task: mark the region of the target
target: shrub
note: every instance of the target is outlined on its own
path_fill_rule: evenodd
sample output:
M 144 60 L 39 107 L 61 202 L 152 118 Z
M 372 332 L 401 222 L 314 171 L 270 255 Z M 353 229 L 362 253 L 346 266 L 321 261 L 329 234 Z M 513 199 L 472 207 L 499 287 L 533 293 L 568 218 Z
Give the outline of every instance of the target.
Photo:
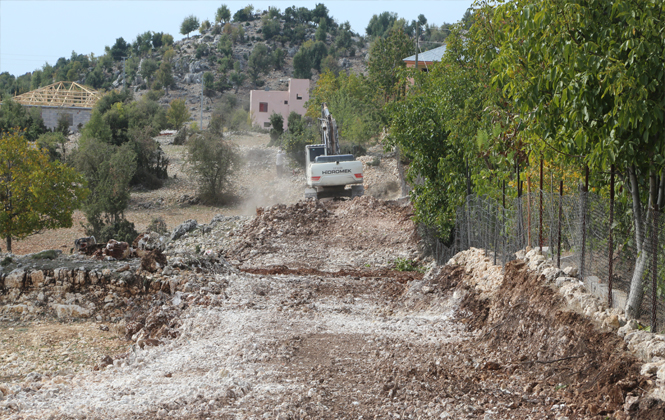
M 152 220 L 148 226 L 147 225 L 146 231 L 151 232 L 156 232 L 160 234 L 160 235 L 164 235 L 168 232 L 168 228 L 166 223 L 162 217 L 158 215 L 158 217 L 152 219 Z
M 131 244 L 138 235 L 138 233 L 135 227 L 134 223 L 127 221 L 124 216 L 114 223 L 105 225 L 98 231 L 90 231 L 86 230 L 86 234 L 95 236 L 96 239 L 101 243 L 107 242 L 112 239 L 119 241 L 123 241 Z
M 171 127 L 177 130 L 179 130 L 185 122 L 189 120 L 191 116 L 188 110 L 184 99 L 174 99 L 170 104 L 169 108 L 167 112 L 167 120 Z
M 273 113 L 270 117 L 271 128 L 270 131 L 271 145 L 275 143 L 284 132 L 283 125 L 284 122 L 282 114 Z
M 187 160 L 191 167 L 191 171 L 198 181 L 199 187 L 199 195 L 202 201 L 211 204 L 217 204 L 223 202 L 223 194 L 229 182 L 229 178 L 231 173 L 238 161 L 238 155 L 233 144 L 224 140 L 222 136 L 207 131 L 199 135 L 192 137 L 188 142 L 188 151 Z

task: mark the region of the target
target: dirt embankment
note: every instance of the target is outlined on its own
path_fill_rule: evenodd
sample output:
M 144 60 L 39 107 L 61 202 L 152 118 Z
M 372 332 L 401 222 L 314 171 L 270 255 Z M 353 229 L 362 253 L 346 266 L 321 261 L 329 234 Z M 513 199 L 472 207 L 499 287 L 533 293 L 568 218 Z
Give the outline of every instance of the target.
M 446 389 L 446 384 L 464 383 L 465 393 L 474 396 L 481 407 L 488 403 L 508 408 L 515 418 L 528 418 L 527 413 L 545 408 L 540 418 L 601 419 L 665 419 L 665 406 L 663 402 L 646 397 L 646 392 L 654 383 L 648 378 L 640 375 L 641 362 L 629 352 L 623 340 L 610 330 L 601 330 L 585 316 L 566 310 L 564 299 L 547 286 L 522 263 L 514 262 L 507 265 L 503 281 L 491 298 L 483 298 L 463 280 L 468 276 L 463 267 L 447 267 L 435 278 L 428 283 L 433 295 L 454 291 L 463 296 L 457 316 L 474 334 L 474 338 L 456 346 L 455 352 L 463 353 L 466 361 L 453 369 L 438 369 L 439 375 L 445 378 L 439 389 Z M 498 389 L 502 392 L 494 396 L 488 389 Z

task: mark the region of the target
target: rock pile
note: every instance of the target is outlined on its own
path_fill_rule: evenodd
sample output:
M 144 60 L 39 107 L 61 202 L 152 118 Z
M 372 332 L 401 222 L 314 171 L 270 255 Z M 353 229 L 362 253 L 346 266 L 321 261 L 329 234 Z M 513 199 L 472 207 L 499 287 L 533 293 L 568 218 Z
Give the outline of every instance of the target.
M 176 239 L 170 241 L 154 232 L 143 233 L 136 238 L 131 247 L 127 244 L 112 241 L 103 249 L 116 258 L 105 260 L 80 254 L 65 256 L 54 253 L 55 258 L 46 260 L 36 260 L 31 256 L 11 256 L 11 263 L 0 270 L 0 319 L 31 319 L 42 316 L 52 316 L 62 319 L 95 317 L 99 320 L 119 321 L 128 317 L 127 307 L 150 307 L 151 296 L 157 293 L 175 294 L 186 293 L 220 294 L 223 288 L 215 279 L 213 275 L 235 271 L 213 247 L 242 218 L 217 216 L 207 225 L 200 225 L 192 219 L 175 228 L 171 236 Z M 210 247 L 201 250 L 198 243 L 196 249 L 189 249 L 193 238 L 200 239 L 206 237 Z M 131 253 L 141 259 L 129 258 Z

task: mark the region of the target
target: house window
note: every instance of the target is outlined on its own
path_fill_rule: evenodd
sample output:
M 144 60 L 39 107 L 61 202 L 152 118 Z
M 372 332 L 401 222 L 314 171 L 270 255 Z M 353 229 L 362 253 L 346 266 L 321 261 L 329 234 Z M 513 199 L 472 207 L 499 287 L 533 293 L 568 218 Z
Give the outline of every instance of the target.
M 260 102 L 259 105 L 259 112 L 268 112 L 268 103 L 266 102 Z
M 296 94 L 296 99 L 298 100 L 302 100 L 302 96 L 298 94 Z
M 269 122 L 264 122 L 264 128 L 269 128 L 271 127 L 271 123 Z
M 286 105 L 288 105 L 288 100 L 285 100 L 284 103 Z

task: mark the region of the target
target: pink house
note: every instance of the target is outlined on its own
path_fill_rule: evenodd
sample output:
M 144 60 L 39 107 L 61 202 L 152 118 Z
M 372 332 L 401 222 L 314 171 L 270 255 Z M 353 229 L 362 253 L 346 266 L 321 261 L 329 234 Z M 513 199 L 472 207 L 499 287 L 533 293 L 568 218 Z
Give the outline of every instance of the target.
M 284 128 L 286 131 L 288 115 L 294 111 L 300 115 L 304 115 L 306 111 L 304 104 L 309 98 L 309 79 L 289 79 L 289 87 L 287 91 L 250 90 L 250 112 L 252 116 L 253 124 L 265 128 L 271 128 L 269 117 L 274 113 L 282 114 L 284 121 Z

